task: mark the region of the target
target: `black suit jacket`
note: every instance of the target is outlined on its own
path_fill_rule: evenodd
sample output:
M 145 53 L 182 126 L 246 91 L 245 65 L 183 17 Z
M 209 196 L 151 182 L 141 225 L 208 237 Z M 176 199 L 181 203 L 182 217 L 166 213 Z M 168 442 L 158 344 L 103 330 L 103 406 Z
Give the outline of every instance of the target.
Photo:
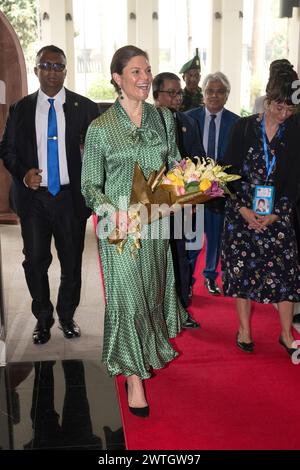
M 202 142 L 202 137 L 198 125 L 197 121 L 192 118 L 186 114 L 178 111 L 174 114 L 176 114 L 176 135 L 177 145 L 180 152 L 182 158 L 192 157 L 197 156 L 205 156 L 205 151 Z
M 25 217 L 35 192 L 24 185 L 23 179 L 28 170 L 39 167 L 37 151 L 35 119 L 38 91 L 27 96 L 10 107 L 9 114 L 0 148 L 0 154 L 5 166 L 12 175 L 11 201 L 12 209 L 21 217 Z M 81 170 L 82 150 L 87 129 L 92 120 L 99 115 L 97 104 L 84 97 L 66 89 L 66 100 L 64 107 L 66 127 L 65 136 L 67 163 L 75 214 L 80 218 L 87 218 L 90 214 L 90 210 L 86 207 L 84 199 L 81 193 Z

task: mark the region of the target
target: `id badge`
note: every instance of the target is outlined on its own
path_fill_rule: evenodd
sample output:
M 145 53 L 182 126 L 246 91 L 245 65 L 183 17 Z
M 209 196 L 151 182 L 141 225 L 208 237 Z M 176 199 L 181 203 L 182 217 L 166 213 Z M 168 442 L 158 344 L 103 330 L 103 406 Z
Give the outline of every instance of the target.
M 257 214 L 264 215 L 269 215 L 273 213 L 274 200 L 274 196 L 275 190 L 274 186 L 270 186 L 256 185 L 255 188 L 255 193 L 253 203 L 253 209 Z

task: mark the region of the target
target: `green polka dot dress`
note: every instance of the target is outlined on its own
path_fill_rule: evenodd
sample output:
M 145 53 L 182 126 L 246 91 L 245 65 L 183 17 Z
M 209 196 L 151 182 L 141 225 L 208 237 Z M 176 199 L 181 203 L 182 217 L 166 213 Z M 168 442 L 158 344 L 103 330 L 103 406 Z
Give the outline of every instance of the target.
M 130 375 L 135 374 L 144 379 L 150 377 L 150 368 L 161 368 L 178 355 L 169 342 L 169 338 L 176 336 L 187 316 L 176 295 L 172 258 L 168 240 L 150 238 L 151 231 L 161 234 L 162 222 L 158 221 L 144 227 L 146 238 L 141 240 L 142 246 L 134 259 L 131 255 L 130 249 L 131 243 L 128 241 L 122 254 L 118 253 L 115 246 L 108 243 L 106 238 L 99 239 L 99 249 L 103 272 L 106 301 L 103 354 L 102 359 L 106 366 L 110 375 Z M 144 102 L 141 127 L 137 128 L 130 120 L 125 111 L 117 100 L 111 108 L 93 122 L 88 129 L 85 144 L 82 175 L 82 191 L 87 203 L 99 217 L 100 224 L 107 219 L 107 214 L 112 207 L 125 209 L 129 201 L 135 161 L 139 163 L 147 178 L 152 170 L 158 170 L 162 163 L 170 163 L 175 159 L 181 159 L 175 144 L 175 132 L 172 114 L 167 109 L 163 109 L 166 130 L 156 107 Z

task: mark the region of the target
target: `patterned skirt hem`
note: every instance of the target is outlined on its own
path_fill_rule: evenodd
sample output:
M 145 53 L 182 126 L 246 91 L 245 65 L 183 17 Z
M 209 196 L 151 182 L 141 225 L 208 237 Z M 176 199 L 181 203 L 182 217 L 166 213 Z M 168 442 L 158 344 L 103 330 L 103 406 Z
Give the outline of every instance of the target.
M 125 376 L 136 375 L 142 379 L 147 379 L 152 377 L 151 368 L 156 370 L 164 368 L 167 364 L 177 357 L 179 353 L 175 351 L 171 358 L 165 360 L 158 363 L 153 362 L 153 364 L 147 364 L 140 370 L 135 370 L 129 367 L 124 369 L 118 366 L 114 367 L 110 367 L 108 363 L 104 361 L 103 362 L 107 369 L 108 373 L 111 377 L 116 376 L 121 374 Z
M 293 295 L 293 299 L 287 298 L 286 295 L 283 297 L 268 299 L 270 298 L 256 298 L 252 297 L 247 293 L 241 293 L 243 292 L 235 293 L 227 292 L 223 292 L 224 297 L 239 298 L 240 298 L 253 301 L 262 304 L 273 304 L 281 302 L 286 301 L 294 303 L 300 302 L 300 297 L 298 294 L 297 296 Z

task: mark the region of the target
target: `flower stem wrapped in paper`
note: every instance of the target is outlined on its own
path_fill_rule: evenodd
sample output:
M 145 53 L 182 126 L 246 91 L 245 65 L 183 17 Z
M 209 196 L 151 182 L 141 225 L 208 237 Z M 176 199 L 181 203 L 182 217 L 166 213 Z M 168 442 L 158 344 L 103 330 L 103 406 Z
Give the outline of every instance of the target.
M 153 171 L 150 175 L 148 179 L 146 179 L 139 165 L 135 164 L 129 208 L 128 213 L 130 219 L 130 223 L 126 232 L 121 232 L 117 227 L 108 238 L 109 243 L 116 244 L 119 251 L 121 253 L 129 236 L 133 240 L 132 251 L 133 255 L 140 247 L 141 230 L 143 225 L 151 223 L 160 218 L 170 214 L 170 209 L 174 213 L 186 204 L 201 204 L 218 197 L 224 197 L 224 194 L 229 192 L 226 184 L 240 178 L 240 176 L 226 173 L 225 170 L 230 167 L 217 164 L 211 158 L 205 157 L 193 157 L 195 163 L 189 158 L 174 163 L 174 166 L 165 174 L 166 169 L 164 165 L 157 171 Z

